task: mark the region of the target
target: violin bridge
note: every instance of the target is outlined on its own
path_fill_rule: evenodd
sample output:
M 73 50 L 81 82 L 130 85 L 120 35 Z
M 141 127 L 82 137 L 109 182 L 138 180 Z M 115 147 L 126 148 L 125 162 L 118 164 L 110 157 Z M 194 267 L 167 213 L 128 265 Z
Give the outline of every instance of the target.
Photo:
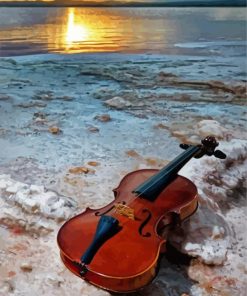
M 115 214 L 116 213 L 120 215 L 122 215 L 132 220 L 135 220 L 134 211 L 135 210 L 131 208 L 126 205 L 119 203 L 114 206 L 115 210 Z

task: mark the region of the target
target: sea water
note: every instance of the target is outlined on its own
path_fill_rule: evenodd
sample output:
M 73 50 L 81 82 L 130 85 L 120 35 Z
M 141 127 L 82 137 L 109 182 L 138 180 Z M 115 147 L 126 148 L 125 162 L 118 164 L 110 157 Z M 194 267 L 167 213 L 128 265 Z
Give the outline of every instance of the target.
M 233 56 L 245 54 L 246 36 L 246 8 L 115 8 L 29 8 L 0 8 L 0 56 L 11 56 L 42 53 L 95 53 L 102 52 L 143 53 L 185 54 L 194 55 L 228 55 Z

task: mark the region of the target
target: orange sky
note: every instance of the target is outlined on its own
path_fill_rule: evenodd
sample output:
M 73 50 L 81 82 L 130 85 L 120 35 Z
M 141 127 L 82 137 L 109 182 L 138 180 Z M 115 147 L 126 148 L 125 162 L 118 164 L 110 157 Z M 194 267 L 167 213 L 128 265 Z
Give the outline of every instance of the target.
M 59 2 L 59 0 L 0 0 L 0 2 L 55 2 L 53 1 Z M 141 0 L 133 0 L 135 1 L 131 0 L 112 0 L 110 1 L 121 2 L 155 2 L 157 1 Z M 108 0 L 85 0 L 86 3 L 87 2 L 104 2 Z M 82 0 L 76 0 L 79 2 L 83 3 L 84 1 Z M 62 0 L 61 0 L 61 2 L 65 2 Z
M 128 3 L 129 2 L 138 2 L 145 3 L 156 2 L 161 2 L 164 0 L 72 0 L 71 3 L 76 3 L 83 4 L 83 2 L 90 3 L 96 3 L 109 2 L 107 1 L 119 3 L 124 2 Z M 54 2 L 58 4 L 61 3 L 70 3 L 70 0 L 0 0 L 0 4 L 2 2 L 11 2 L 9 3 L 18 2 Z
M 36 2 L 37 0 L 0 0 L 0 2 Z M 52 2 L 55 0 L 38 0 L 39 3 L 40 2 Z
M 46 2 L 69 3 L 70 1 L 58 0 L 0 0 L 0 2 L 34 2 Z M 159 0 L 158 1 L 146 0 L 110 0 L 111 2 L 144 2 L 159 2 Z M 90 2 L 95 3 L 108 2 L 109 0 L 76 0 L 72 0 L 71 2 L 76 2 L 81 3 L 85 2 L 89 3 Z

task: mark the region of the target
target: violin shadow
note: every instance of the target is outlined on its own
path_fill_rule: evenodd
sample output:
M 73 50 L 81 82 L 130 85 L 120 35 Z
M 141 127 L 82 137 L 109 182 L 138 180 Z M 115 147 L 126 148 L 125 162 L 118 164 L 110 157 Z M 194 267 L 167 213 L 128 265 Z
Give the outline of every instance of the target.
M 156 277 L 150 284 L 136 292 L 128 293 L 121 294 L 121 296 L 180 296 L 184 293 L 190 295 L 191 286 L 196 283 L 187 276 L 186 268 L 189 266 L 192 257 L 181 253 L 174 248 L 171 244 L 167 243 L 166 248 L 167 248 L 166 253 L 160 256 L 158 267 L 158 273 Z M 115 293 L 111 293 L 111 295 L 120 295 Z

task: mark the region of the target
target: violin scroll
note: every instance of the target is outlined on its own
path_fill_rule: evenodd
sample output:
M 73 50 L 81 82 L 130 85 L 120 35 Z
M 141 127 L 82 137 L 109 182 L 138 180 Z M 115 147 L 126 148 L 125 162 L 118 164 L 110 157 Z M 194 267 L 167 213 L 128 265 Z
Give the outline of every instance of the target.
M 217 158 L 221 159 L 225 159 L 227 155 L 220 150 L 215 150 L 215 149 L 219 144 L 216 140 L 216 138 L 212 136 L 208 136 L 201 141 L 201 145 L 197 145 L 200 149 L 195 155 L 194 157 L 196 158 L 200 158 L 205 155 L 211 156 L 213 155 Z M 191 145 L 185 144 L 180 144 L 180 147 L 185 150 L 192 146 Z

